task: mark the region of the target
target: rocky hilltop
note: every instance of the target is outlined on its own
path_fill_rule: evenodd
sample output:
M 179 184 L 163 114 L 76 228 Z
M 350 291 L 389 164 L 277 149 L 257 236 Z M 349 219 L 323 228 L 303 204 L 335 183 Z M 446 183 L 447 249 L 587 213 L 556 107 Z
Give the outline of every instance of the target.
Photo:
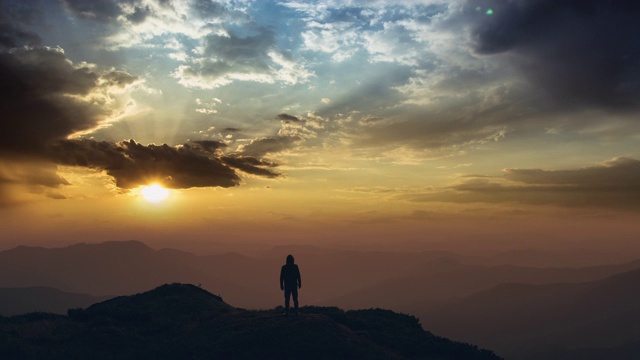
M 18 316 L 0 318 L 0 351 L 5 359 L 274 359 L 485 359 L 500 359 L 491 352 L 471 345 L 449 340 L 424 331 L 416 318 L 386 310 L 377 309 L 344 311 L 334 307 L 302 307 L 300 315 L 283 316 L 281 309 L 267 310 L 244 310 L 225 303 L 221 298 L 193 285 L 171 283 L 137 295 L 117 297 L 91 306 L 85 309 L 70 309 L 67 316 L 43 313 L 34 313 Z

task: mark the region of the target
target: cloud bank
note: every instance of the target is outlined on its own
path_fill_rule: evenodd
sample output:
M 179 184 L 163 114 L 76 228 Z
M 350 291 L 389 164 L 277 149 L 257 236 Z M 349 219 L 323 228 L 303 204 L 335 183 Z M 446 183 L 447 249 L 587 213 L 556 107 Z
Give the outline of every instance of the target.
M 462 183 L 450 187 L 444 191 L 413 195 L 403 195 L 402 198 L 412 201 L 429 202 L 477 203 L 506 204 L 546 205 L 575 208 L 606 208 L 620 210 L 640 211 L 640 160 L 628 158 L 614 158 L 599 165 L 576 169 L 556 170 L 532 169 L 505 169 L 502 176 L 495 177 L 475 175 L 466 175 Z

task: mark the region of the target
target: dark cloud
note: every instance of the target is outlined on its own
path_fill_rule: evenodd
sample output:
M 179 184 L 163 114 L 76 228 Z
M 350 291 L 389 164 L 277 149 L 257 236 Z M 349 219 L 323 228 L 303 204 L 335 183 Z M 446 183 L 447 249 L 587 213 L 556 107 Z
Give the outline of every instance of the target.
M 506 169 L 504 177 L 512 181 L 532 185 L 548 185 L 569 186 L 578 187 L 586 190 L 593 189 L 604 189 L 612 191 L 630 189 L 630 188 L 640 192 L 640 161 L 633 159 L 621 157 L 606 162 L 605 165 L 573 170 L 552 170 L 530 169 Z
M 141 0 L 63 0 L 66 8 L 79 17 L 96 21 L 108 23 L 117 21 L 122 16 L 132 23 L 137 24 L 144 22 L 152 13 L 150 6 L 143 6 Z M 170 6 L 172 1 L 166 1 L 158 0 L 158 3 L 164 6 Z M 121 5 L 128 5 L 124 7 Z
M 90 19 L 106 22 L 116 20 L 118 16 L 122 15 L 123 13 L 119 3 L 133 3 L 137 1 L 98 0 L 64 0 L 65 5 L 73 12 L 80 17 Z
M 19 155 L 10 157 L 4 156 L 0 156 L 0 208 L 14 206 L 21 204 L 24 200 L 24 193 L 41 194 L 54 194 L 53 190 L 65 185 L 69 185 L 69 182 L 58 174 L 56 165 L 41 159 L 36 159 L 26 156 Z
M 270 62 L 268 53 L 275 44 L 275 34 L 270 30 L 266 28 L 258 28 L 256 35 L 242 36 L 232 33 L 227 36 L 212 34 L 207 35 L 205 39 L 204 51 L 207 56 L 215 60 L 207 62 L 202 70 L 204 74 L 211 75 L 216 75 L 231 71 L 237 72 L 238 70 L 231 68 L 238 67 L 245 71 L 267 70 Z
M 111 100 L 108 93 L 109 88 L 118 87 L 122 88 L 135 82 L 138 78 L 122 71 L 99 72 L 87 65 L 77 66 L 72 63 L 60 48 L 36 47 L 32 46 L 39 42 L 37 35 L 32 36 L 17 27 L 22 23 L 7 11 L 2 11 L 1 15 L 3 30 L 4 45 L 31 45 L 31 46 L 0 49 L 0 116 L 3 120 L 0 135 L 0 155 L 9 152 L 24 154 L 43 154 L 52 142 L 65 138 L 74 133 L 91 129 L 110 116 L 115 109 L 110 109 L 104 104 Z
M 558 104 L 564 106 L 601 106 L 620 109 L 639 106 L 640 82 L 640 29 L 637 25 L 640 14 L 640 3 L 634 0 L 605 1 L 595 0 L 562 0 L 515 1 L 483 0 L 485 1 L 467 1 L 465 13 L 473 24 L 473 36 L 476 52 L 487 55 L 506 54 L 510 62 L 523 71 L 532 84 L 544 90 Z M 493 15 L 484 14 L 487 9 L 493 9 Z
M 193 141 L 192 146 L 198 147 L 202 149 L 204 151 L 211 153 L 216 153 L 217 150 L 222 149 L 227 147 L 228 146 L 224 143 L 218 141 L 212 140 L 204 140 L 200 141 Z
M 27 24 L 32 24 L 38 21 L 41 21 L 43 13 L 42 8 L 42 0 L 32 0 L 28 1 L 14 0 L 5 0 L 0 3 L 0 22 Z
M 70 185 L 67 180 L 57 174 L 57 169 L 55 165 L 47 162 L 26 157 L 17 157 L 13 158 L 0 158 L 0 185 L 17 184 L 30 186 L 35 185 L 51 188 L 56 188 L 62 185 Z
M 101 80 L 103 80 L 110 86 L 116 86 L 123 87 L 131 84 L 138 80 L 138 77 L 127 73 L 122 71 L 111 71 L 101 76 Z
M 277 164 L 263 160 L 260 160 L 253 157 L 245 156 L 239 156 L 235 157 L 229 156 L 224 156 L 220 158 L 227 164 L 232 167 L 242 171 L 249 174 L 270 178 L 276 178 L 281 176 L 277 173 L 265 167 L 269 167 L 272 168 L 278 165 Z
M 8 49 L 21 46 L 36 46 L 41 44 L 41 39 L 37 34 L 21 30 L 12 25 L 8 23 L 5 23 L 0 20 L 0 49 Z
M 138 24 L 144 22 L 151 13 L 149 6 L 141 7 L 136 6 L 133 13 L 127 15 L 127 19 L 131 22 L 135 24 Z
M 61 164 L 86 167 L 102 170 L 113 177 L 117 186 L 126 189 L 157 181 L 170 188 L 213 187 L 232 187 L 240 184 L 240 180 L 234 168 L 250 174 L 272 178 L 279 177 L 277 173 L 265 168 L 277 165 L 250 157 L 222 156 L 215 151 L 225 145 L 214 141 L 204 141 L 173 147 L 166 145 L 143 145 L 131 140 L 118 143 L 100 142 L 89 140 L 76 140 L 74 141 L 61 141 L 52 148 L 52 160 Z
M 223 132 L 232 133 L 241 132 L 242 130 L 238 128 L 228 127 L 229 128 L 225 128 L 222 130 Z
M 293 122 L 294 123 L 298 123 L 303 121 L 298 118 L 298 117 L 284 113 L 282 113 L 277 115 L 277 119 L 278 119 L 287 123 Z
M 438 152 L 433 155 L 447 156 L 457 151 L 478 145 L 501 140 L 506 134 L 504 124 L 500 122 L 500 118 L 494 119 L 486 115 L 478 114 L 473 117 L 452 112 L 447 114 L 438 113 L 426 114 L 406 114 L 400 119 L 393 118 L 371 122 L 363 123 L 364 127 L 362 132 L 357 139 L 357 145 L 368 147 L 384 146 L 389 144 L 400 145 L 420 150 L 428 150 Z
M 70 64 L 62 53 L 46 49 L 21 49 L 10 53 L 6 52 L 0 53 L 0 76 L 3 80 L 0 84 L 0 117 L 4 120 L 2 125 L 3 129 L 0 133 L 0 150 L 42 151 L 43 147 L 53 139 L 60 139 L 76 131 L 90 128 L 96 125 L 98 121 L 96 112 L 101 111 L 85 104 L 79 103 L 64 95 L 85 95 L 96 86 L 98 75 L 86 68 L 78 70 Z
M 0 84 L 0 116 L 3 120 L 2 129 L 0 133 L 0 153 L 14 151 L 22 153 L 43 153 L 53 141 L 63 139 L 76 132 L 93 128 L 112 113 L 105 105 L 95 100 L 83 100 L 79 98 L 96 92 L 105 96 L 106 87 L 116 86 L 122 87 L 133 82 L 137 78 L 124 72 L 111 72 L 100 74 L 87 67 L 75 67 L 60 50 L 47 48 L 18 48 L 11 51 L 0 52 L 0 76 L 3 80 Z
M 248 144 L 241 147 L 240 152 L 245 156 L 260 158 L 268 154 L 275 154 L 293 148 L 301 139 L 297 136 L 277 136 L 279 137 L 268 138 L 264 138 L 253 140 Z
M 502 139 L 507 133 L 517 136 L 540 133 L 546 128 L 560 128 L 567 133 L 592 128 L 605 128 L 599 125 L 615 116 L 619 123 L 599 132 L 584 132 L 596 138 L 629 136 L 636 131 L 634 112 L 640 110 L 640 34 L 636 19 L 640 17 L 640 3 L 633 1 L 607 2 L 592 0 L 542 0 L 530 1 L 468 0 L 462 8 L 451 6 L 445 20 L 434 22 L 434 30 L 456 33 L 469 29 L 475 56 L 458 53 L 459 48 L 438 52 L 426 57 L 441 65 L 433 68 L 427 63 L 420 63 L 420 72 L 394 75 L 387 81 L 335 101 L 318 112 L 342 112 L 366 109 L 366 113 L 385 119 L 377 122 L 360 121 L 361 126 L 354 142 L 357 147 L 400 146 L 420 150 L 436 151 L 435 156 L 447 156 L 485 142 Z M 452 55 L 450 62 L 439 54 Z M 487 14 L 488 8 L 493 10 L 492 16 Z M 407 106 L 400 105 L 405 99 Z
M 429 194 L 412 195 L 403 197 L 415 201 L 437 201 L 467 203 L 515 203 L 539 205 L 551 205 L 569 207 L 596 207 L 639 211 L 640 207 L 640 161 L 627 158 L 616 158 L 601 165 L 579 169 L 563 170 L 521 169 L 506 169 L 503 176 L 499 177 L 474 176 L 460 184 L 450 187 L 451 191 Z
M 181 84 L 190 87 L 212 88 L 228 84 L 235 80 L 272 83 L 278 80 L 288 82 L 296 82 L 298 78 L 310 77 L 309 73 L 292 65 L 291 55 L 279 49 L 276 43 L 276 35 L 272 29 L 247 22 L 240 30 L 227 29 L 227 34 L 223 35 L 216 33 L 208 34 L 203 40 L 203 57 L 197 59 L 188 65 L 180 65 L 173 75 L 178 78 Z
M 37 9 L 32 8 L 27 4 L 7 2 L 2 2 L 0 5 L 0 49 L 8 49 L 21 46 L 36 46 L 41 44 L 41 38 L 35 33 L 23 30 L 18 25 L 32 22 L 39 12 Z
M 211 0 L 196 0 L 193 2 L 192 9 L 195 14 L 204 19 L 211 18 L 216 18 L 224 15 L 227 11 L 226 7 L 222 4 Z

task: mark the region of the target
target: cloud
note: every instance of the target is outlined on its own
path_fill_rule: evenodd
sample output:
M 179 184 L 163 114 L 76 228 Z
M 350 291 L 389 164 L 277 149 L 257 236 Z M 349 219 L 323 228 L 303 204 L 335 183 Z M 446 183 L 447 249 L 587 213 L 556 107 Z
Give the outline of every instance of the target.
M 629 107 L 638 108 L 640 91 L 640 45 L 637 40 L 640 36 L 637 20 L 640 10 L 640 5 L 637 1 L 627 0 L 604 2 L 597 0 L 567 1 L 542 0 L 533 2 L 486 0 L 467 2 L 463 14 L 472 24 L 472 36 L 475 50 L 480 54 L 494 56 L 504 56 L 508 62 L 515 65 L 533 85 L 545 91 L 558 106 L 595 106 L 624 109 Z M 493 9 L 493 15 L 488 16 L 475 8 Z
M 21 46 L 36 46 L 40 45 L 42 41 L 40 37 L 35 33 L 21 29 L 17 24 L 24 23 L 28 23 L 34 21 L 34 18 L 38 12 L 33 9 L 23 10 L 20 5 L 8 6 L 4 4 L 0 4 L 0 48 L 8 49 Z
M 263 160 L 260 160 L 254 157 L 246 156 L 224 156 L 220 158 L 227 164 L 232 167 L 242 171 L 249 174 L 270 178 L 276 178 L 281 176 L 277 173 L 265 167 L 269 167 L 271 168 L 277 166 L 277 164 Z
M 123 12 L 118 3 L 125 3 L 125 1 L 105 0 L 63 0 L 68 9 L 80 17 L 104 22 L 115 21 Z M 126 1 L 126 3 L 135 3 L 140 1 Z
M 522 136 L 537 136 L 537 129 L 561 125 L 563 131 L 601 139 L 638 135 L 637 114 L 640 96 L 640 46 L 636 40 L 640 34 L 635 22 L 640 6 L 634 1 L 602 2 L 596 0 L 566 2 L 549 0 L 527 1 L 474 0 L 470 1 L 361 2 L 325 2 L 320 6 L 299 2 L 289 2 L 284 5 L 304 15 L 307 27 L 301 34 L 304 49 L 334 54 L 341 51 L 352 50 L 360 71 L 370 74 L 387 74 L 378 78 L 369 75 L 363 82 L 333 98 L 332 102 L 317 111 L 322 116 L 331 116 L 336 113 L 359 114 L 386 119 L 377 123 L 343 129 L 353 134 L 353 146 L 376 147 L 406 147 L 418 151 L 429 150 L 428 158 L 435 151 L 445 157 L 515 134 Z M 350 44 L 336 42 L 335 33 L 343 29 Z M 343 69 L 352 66 L 348 61 L 339 65 Z M 368 63 L 363 64 L 363 53 L 367 54 Z M 486 15 L 489 8 L 493 9 L 493 15 Z M 355 28 L 357 37 L 350 39 Z
M 303 122 L 298 117 L 284 113 L 283 113 L 276 115 L 276 118 L 284 122 L 291 122 L 296 123 Z
M 59 188 L 64 185 L 69 185 L 69 182 L 57 173 L 57 166 L 49 162 L 39 159 L 35 159 L 27 156 L 13 155 L 11 157 L 5 156 L 0 156 L 0 208 L 19 205 L 27 199 L 26 194 L 56 194 L 51 190 Z
M 150 4 L 154 5 L 155 1 L 145 3 L 145 0 L 62 0 L 63 3 L 67 10 L 81 18 L 106 23 L 113 23 L 125 19 L 134 24 L 139 24 L 144 22 L 147 18 L 153 14 Z M 162 6 L 170 5 L 168 1 L 158 1 L 157 3 Z M 199 6 L 198 2 L 194 2 L 194 7 Z
M 219 17 L 226 13 L 227 11 L 226 7 L 220 3 L 210 0 L 194 0 L 193 2 L 192 9 L 194 13 L 205 19 Z
M 308 29 L 300 34 L 306 50 L 322 52 L 332 54 L 331 59 L 337 62 L 341 62 L 350 58 L 360 49 L 361 40 L 359 34 L 359 27 L 352 23 L 343 21 L 332 23 L 321 23 L 313 21 L 309 22 Z
M 210 89 L 226 85 L 234 81 L 250 81 L 264 83 L 282 82 L 288 84 L 293 84 L 307 81 L 313 74 L 292 60 L 290 55 L 280 50 L 276 43 L 275 32 L 265 27 L 248 24 L 245 30 L 249 35 L 239 34 L 229 29 L 223 33 L 210 33 L 204 37 L 201 57 L 195 59 L 188 64 L 179 66 L 173 74 L 180 84 L 187 87 Z
M 49 188 L 56 188 L 62 185 L 70 185 L 67 180 L 57 174 L 55 165 L 41 161 L 38 161 L 25 157 L 10 159 L 4 157 L 0 163 L 0 184 L 8 184 L 37 185 Z
M 465 176 L 466 180 L 460 184 L 450 186 L 448 190 L 432 194 L 415 194 L 402 197 L 413 201 L 469 203 L 505 203 L 537 205 L 549 205 L 565 207 L 605 208 L 640 211 L 640 160 L 620 157 L 610 160 L 600 165 L 577 169 L 559 170 L 527 169 L 506 169 L 502 176 L 494 177 L 475 175 Z
M 640 161 L 633 159 L 623 157 L 619 157 L 608 161 L 602 165 L 572 170 L 552 170 L 530 169 L 506 169 L 504 177 L 509 180 L 530 185 L 553 185 L 578 187 L 585 190 L 594 189 L 608 190 L 612 191 L 628 189 L 630 188 L 640 191 Z
M 276 166 L 275 164 L 244 156 L 223 156 L 217 150 L 226 146 L 221 143 L 213 141 L 201 141 L 174 147 L 166 145 L 143 145 L 130 140 L 117 143 L 101 142 L 86 139 L 61 141 L 52 148 L 51 159 L 57 163 L 66 165 L 86 167 L 104 171 L 115 179 L 116 187 L 129 189 L 152 182 L 161 182 L 165 187 L 174 188 L 213 187 L 232 187 L 240 185 L 240 179 L 234 168 L 250 174 L 272 178 L 278 177 L 278 174 L 266 168 Z
M 3 80 L 0 84 L 0 116 L 3 120 L 2 129 L 0 133 L 0 152 L 42 153 L 54 141 L 63 139 L 75 133 L 91 130 L 104 124 L 114 117 L 123 113 L 125 104 L 112 94 L 112 90 L 117 89 L 121 90 L 137 80 L 135 76 L 119 71 L 99 72 L 87 64 L 75 65 L 67 59 L 62 49 L 57 48 L 40 47 L 36 48 L 15 48 L 5 51 L 0 51 L 0 76 Z
M 219 150 L 227 147 L 227 144 L 218 141 L 212 140 L 203 140 L 201 141 L 193 141 L 191 145 L 197 148 L 199 148 L 206 152 L 213 153 L 215 153 Z
M 277 137 L 267 137 L 253 140 L 248 144 L 240 146 L 238 150 L 242 155 L 259 158 L 269 154 L 276 154 L 293 148 L 301 139 L 299 136 L 279 136 Z

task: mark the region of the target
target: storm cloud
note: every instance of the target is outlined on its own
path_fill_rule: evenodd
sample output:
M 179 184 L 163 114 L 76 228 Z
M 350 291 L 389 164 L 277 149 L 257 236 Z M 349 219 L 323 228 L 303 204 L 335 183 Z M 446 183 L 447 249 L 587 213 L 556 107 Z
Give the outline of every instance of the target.
M 598 106 L 612 108 L 638 108 L 640 91 L 640 44 L 637 40 L 640 36 L 637 20 L 640 13 L 640 3 L 632 0 L 609 1 L 589 0 L 582 1 L 572 0 L 511 1 L 483 0 L 485 1 L 467 1 L 465 13 L 473 24 L 472 37 L 477 53 L 491 56 L 501 54 L 507 56 L 510 63 L 520 69 L 531 83 L 542 89 L 558 104 L 568 106 Z M 483 13 L 489 9 L 493 11 L 489 17 Z

